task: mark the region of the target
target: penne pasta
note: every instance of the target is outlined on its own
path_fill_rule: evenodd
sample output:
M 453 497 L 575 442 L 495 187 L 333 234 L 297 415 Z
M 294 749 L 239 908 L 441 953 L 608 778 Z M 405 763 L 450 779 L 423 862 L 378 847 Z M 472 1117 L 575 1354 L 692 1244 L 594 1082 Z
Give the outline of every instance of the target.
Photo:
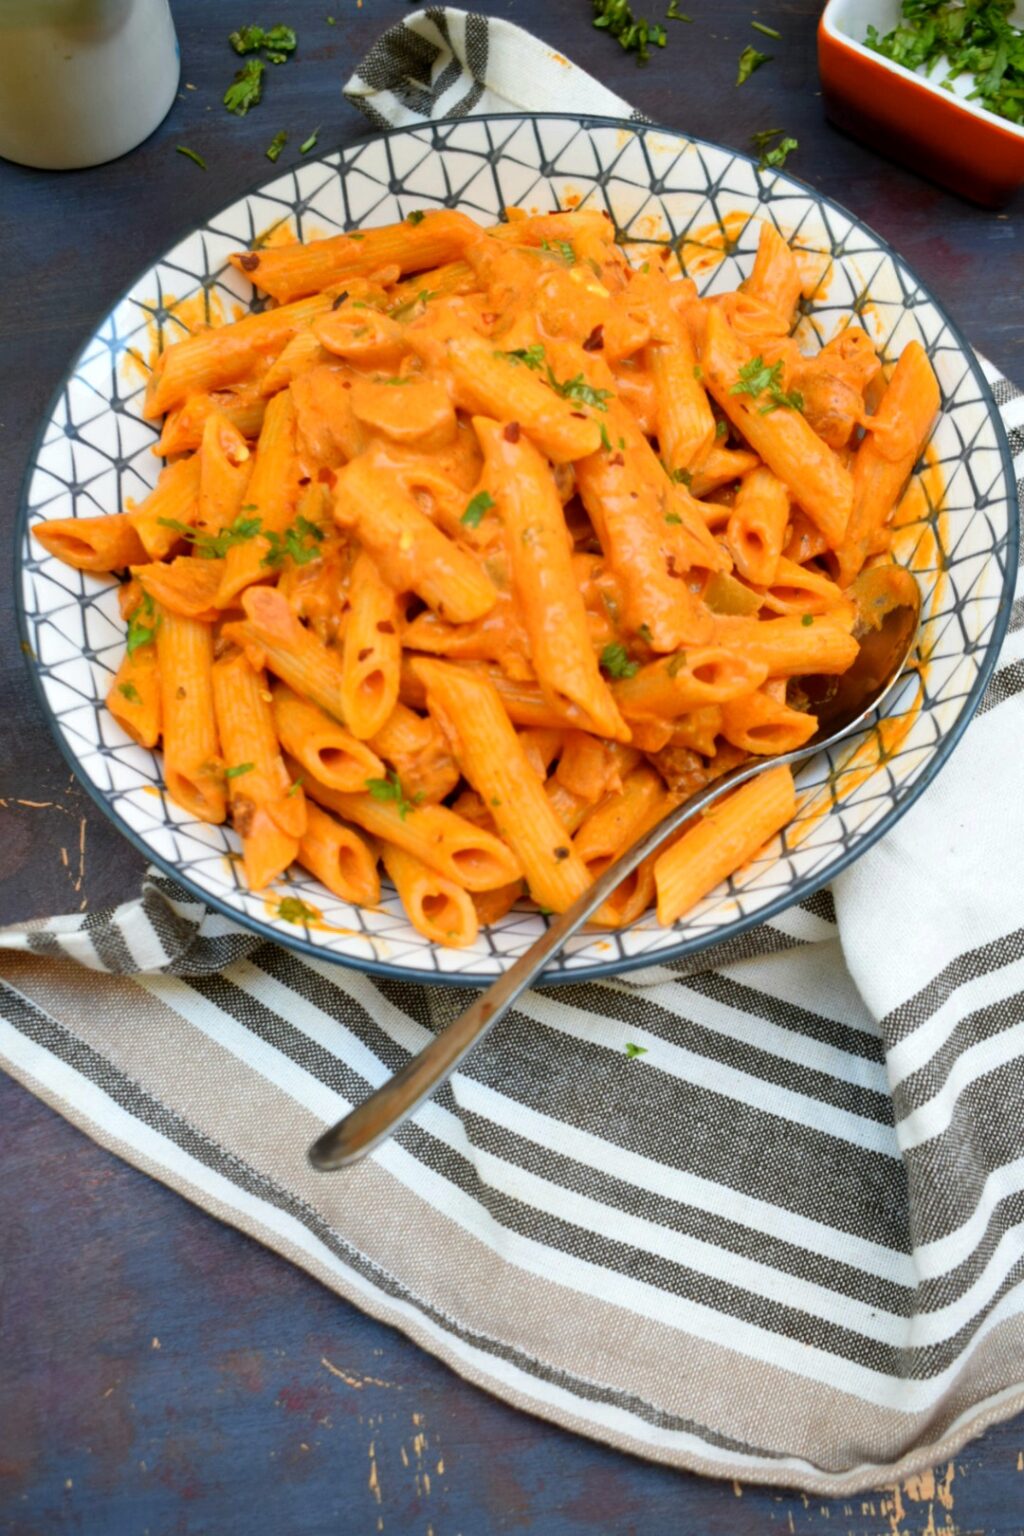
M 398 611 L 394 591 L 382 579 L 373 560 L 367 554 L 360 554 L 352 568 L 349 585 L 349 608 L 346 616 L 342 657 L 342 702 L 346 720 L 354 736 L 365 741 L 382 729 L 393 712 L 398 700 L 401 654 Z
M 445 947 L 462 948 L 472 944 L 477 937 L 479 922 L 473 900 L 462 885 L 446 878 L 407 850 L 385 842 L 381 848 L 382 860 L 414 928 L 429 939 Z
M 213 651 L 213 630 L 208 624 L 156 608 L 154 623 L 160 682 L 165 781 L 170 798 L 196 820 L 217 823 L 224 821 L 227 808 L 226 784 L 215 715 L 212 679 Z
M 306 826 L 298 845 L 297 860 L 307 869 L 334 895 L 355 905 L 375 906 L 380 898 L 380 882 L 377 866 L 377 856 L 367 840 L 349 826 L 331 816 L 313 801 L 306 801 Z

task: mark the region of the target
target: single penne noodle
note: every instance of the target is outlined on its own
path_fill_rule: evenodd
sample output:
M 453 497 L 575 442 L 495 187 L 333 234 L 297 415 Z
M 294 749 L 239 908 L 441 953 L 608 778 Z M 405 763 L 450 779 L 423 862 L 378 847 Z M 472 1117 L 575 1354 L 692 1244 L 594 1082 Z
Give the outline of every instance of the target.
M 155 643 L 147 643 L 137 647 L 123 658 L 107 694 L 106 704 L 109 711 L 127 733 L 144 747 L 153 748 L 161 737 L 161 688 Z
M 802 281 L 800 271 L 790 246 L 771 222 L 765 219 L 761 225 L 758 249 L 752 274 L 742 285 L 744 294 L 759 300 L 779 315 L 788 329 L 802 292 Z
M 712 807 L 681 838 L 658 857 L 655 864 L 658 921 L 665 926 L 671 925 L 721 882 L 741 869 L 795 814 L 796 798 L 792 775 L 788 767 L 771 768 Z
M 341 527 L 352 529 L 373 559 L 385 581 L 397 592 L 414 591 L 441 617 L 456 623 L 469 622 L 489 611 L 497 600 L 497 591 L 477 561 L 447 537 L 420 511 L 414 500 L 399 488 L 382 465 L 370 463 L 365 455 L 339 470 L 335 488 L 335 517 Z
M 261 289 L 283 304 L 308 294 L 313 294 L 350 276 L 368 276 L 394 263 L 402 274 L 457 261 L 482 234 L 477 224 L 457 211 L 432 210 L 416 226 L 405 222 L 304 243 L 289 244 L 251 252 L 231 253 L 231 263 Z
M 310 797 L 348 822 L 353 822 L 377 839 L 404 848 L 444 876 L 470 891 L 484 891 L 504 885 L 521 876 L 518 860 L 512 850 L 499 838 L 439 805 L 414 804 L 392 798 L 382 799 L 369 792 L 350 794 L 328 788 L 310 777 L 304 785 Z M 404 797 L 405 785 L 400 785 Z
M 342 693 L 342 665 L 340 656 L 300 622 L 281 593 L 269 587 L 249 587 L 243 595 L 242 604 L 247 621 L 226 626 L 225 637 L 251 649 L 271 671 L 299 695 L 311 701 L 333 718 L 344 724 Z
M 299 843 L 296 859 L 336 896 L 355 905 L 375 906 L 380 898 L 380 885 L 376 853 L 359 833 L 330 815 L 314 802 L 308 800 L 306 829 Z
M 514 852 L 535 900 L 554 911 L 563 911 L 588 884 L 586 869 L 566 841 L 564 830 L 545 795 L 543 784 L 531 768 L 497 692 L 484 677 L 442 663 L 424 660 L 413 664 L 425 680 L 429 710 L 456 745 L 456 754 L 467 780 L 492 810 L 500 833 Z
M 148 554 L 127 512 L 108 516 L 52 519 L 35 523 L 31 527 L 31 534 L 50 554 L 76 569 L 96 573 L 103 573 L 120 570 L 145 560 Z
M 280 830 L 293 838 L 301 837 L 306 821 L 305 798 L 300 784 L 286 770 L 272 712 L 271 696 L 264 671 L 253 668 L 244 653 L 231 650 L 215 661 L 213 669 L 213 692 L 218 731 L 233 820 L 245 844 L 249 834 L 247 824 L 252 806 L 263 807 Z M 261 884 L 266 884 L 273 875 L 268 875 Z
M 363 791 L 367 778 L 384 776 L 384 764 L 370 746 L 345 730 L 333 718 L 307 699 L 303 699 L 284 683 L 276 683 L 272 690 L 274 726 L 282 748 L 299 762 L 304 773 L 311 774 L 328 787 L 349 792 Z
M 705 456 L 715 440 L 715 419 L 700 379 L 696 353 L 685 327 L 677 321 L 670 338 L 650 345 L 644 354 L 656 394 L 657 436 L 663 462 L 670 471 L 689 470 Z
M 783 406 L 769 411 L 764 408 L 773 402 L 734 391 L 741 382 L 741 371 L 754 357 L 729 331 L 723 317 L 715 310 L 708 310 L 701 360 L 707 387 L 724 413 L 757 453 L 787 487 L 793 497 L 835 547 L 843 537 L 853 502 L 853 479 L 833 452 L 824 444 L 798 410 Z
M 234 606 L 245 587 L 268 577 L 267 560 L 273 555 L 273 542 L 267 535 L 283 535 L 294 517 L 299 494 L 299 467 L 296 455 L 296 413 L 290 390 L 283 390 L 268 402 L 244 505 L 244 515 L 259 524 L 259 532 L 228 547 L 217 603 L 222 608 Z
M 620 789 L 604 796 L 587 815 L 573 841 L 574 850 L 594 874 L 593 866 L 599 862 L 605 863 L 627 849 L 640 834 L 640 829 L 652 824 L 666 801 L 665 785 L 659 773 L 643 763 L 628 774 Z
M 790 708 L 785 702 L 763 689 L 723 704 L 721 732 L 725 740 L 741 750 L 757 755 L 775 755 L 797 750 L 813 736 L 817 728 L 817 719 L 812 715 Z
M 168 562 L 158 561 L 132 567 L 132 573 L 146 593 L 165 608 L 184 617 L 201 619 L 212 623 L 220 616 L 215 602 L 222 578 L 225 561 L 221 559 L 205 559 L 192 556 L 179 556 Z
M 849 601 L 838 586 L 820 571 L 794 562 L 781 555 L 777 561 L 773 579 L 764 587 L 762 602 L 763 609 L 780 614 L 821 614 L 849 608 Z
M 716 620 L 716 640 L 729 650 L 741 653 L 746 661 L 764 666 L 770 677 L 789 677 L 818 674 L 837 675 L 850 668 L 858 653 L 858 641 L 832 616 L 782 616 L 769 622 L 743 618 L 721 618 Z
M 204 422 L 201 444 L 199 449 L 198 528 L 214 534 L 232 526 L 238 517 L 246 496 L 255 461 L 243 433 L 222 411 L 211 411 Z
M 342 655 L 342 694 L 345 717 L 352 734 L 363 741 L 371 737 L 383 727 L 395 708 L 398 698 L 402 643 L 399 634 L 399 616 L 394 591 L 382 578 L 373 560 L 365 553 L 358 556 L 352 568 L 349 585 L 349 606 L 345 621 Z
M 485 472 L 494 493 L 505 532 L 515 596 L 524 616 L 532 659 L 542 691 L 559 704 L 565 701 L 583 711 L 597 734 L 627 741 L 630 735 L 600 670 L 591 645 L 584 599 L 575 586 L 564 514 L 547 465 L 532 443 L 522 436 L 510 442 L 497 422 L 477 416 L 473 424 L 485 452 Z
M 195 457 L 175 461 L 160 472 L 156 486 L 140 504 L 127 514 L 150 559 L 163 559 L 182 539 L 181 527 L 192 527 L 198 515 L 198 498 L 200 478 L 200 459 Z
M 160 679 L 165 784 L 170 798 L 196 820 L 218 823 L 225 819 L 227 803 L 224 767 L 220 752 L 212 689 L 213 633 L 210 625 L 163 610 L 156 610 L 156 642 Z
M 790 499 L 786 485 L 764 466 L 752 470 L 742 479 L 726 529 L 726 542 L 740 576 L 758 586 L 768 586 L 774 578 L 784 542 L 790 514 Z
M 427 938 L 445 947 L 462 948 L 472 944 L 477 937 L 479 922 L 473 900 L 464 887 L 440 874 L 406 849 L 384 842 L 381 846 L 382 860 L 412 926 Z
M 705 497 L 755 470 L 760 462 L 757 455 L 745 449 L 732 449 L 721 445 L 716 442 L 692 472 L 690 488 L 695 499 Z M 705 504 L 705 517 L 715 504 Z
M 678 652 L 673 656 L 659 659 L 641 668 L 633 676 L 614 683 L 615 696 L 627 718 L 659 718 L 672 720 L 688 711 L 723 702 L 757 689 L 769 674 L 763 661 L 753 659 L 745 652 L 712 645 Z

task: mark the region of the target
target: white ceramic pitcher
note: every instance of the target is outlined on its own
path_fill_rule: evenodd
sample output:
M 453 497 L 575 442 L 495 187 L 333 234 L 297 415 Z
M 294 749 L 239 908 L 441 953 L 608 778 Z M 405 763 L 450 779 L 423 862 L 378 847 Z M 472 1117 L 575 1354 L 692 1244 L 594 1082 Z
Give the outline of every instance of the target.
M 181 63 L 168 0 L 0 0 L 0 156 L 32 167 L 67 169 L 99 164 L 126 153 L 147 137 L 165 117 L 176 95 Z

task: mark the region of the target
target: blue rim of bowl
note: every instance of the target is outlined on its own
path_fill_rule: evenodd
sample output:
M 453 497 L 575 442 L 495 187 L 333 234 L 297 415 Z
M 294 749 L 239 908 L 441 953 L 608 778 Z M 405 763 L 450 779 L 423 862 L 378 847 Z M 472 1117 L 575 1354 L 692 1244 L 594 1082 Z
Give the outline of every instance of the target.
M 813 895 L 871 848 L 906 813 L 945 765 L 978 708 L 993 672 L 1007 630 L 1019 556 L 1019 506 L 1008 439 L 994 397 L 974 351 L 948 313 L 891 243 L 847 208 L 793 176 L 778 172 L 773 180 L 791 184 L 803 195 L 841 215 L 867 234 L 906 271 L 938 313 L 964 355 L 996 431 L 1010 513 L 1006 539 L 1006 572 L 995 622 L 977 678 L 952 729 L 941 738 L 925 771 L 878 822 L 841 856 L 758 910 L 718 929 L 645 954 L 541 975 L 536 985 L 560 985 L 605 979 L 693 956 L 739 936 Z M 327 960 L 370 975 L 481 990 L 506 973 L 502 970 L 475 975 L 424 970 L 339 954 L 241 912 L 225 900 L 206 891 L 170 861 L 155 853 L 105 798 L 101 790 L 79 772 L 79 763 L 66 741 L 47 698 L 32 645 L 24 599 L 21 551 L 28 533 L 30 483 L 44 435 L 66 387 L 99 332 L 145 274 L 140 272 L 116 299 L 77 352 L 50 399 L 33 441 L 21 486 L 16 519 L 15 605 L 19 637 L 36 696 L 64 759 L 87 794 L 141 855 L 203 904 L 263 938 L 319 960 Z M 572 121 L 582 128 L 605 127 L 636 133 L 658 132 L 749 163 L 760 177 L 751 155 L 658 123 L 587 113 L 479 113 L 471 118 L 450 118 L 384 130 L 328 151 L 305 164 L 327 164 L 327 157 L 380 140 L 475 122 Z M 234 201 L 258 194 L 269 183 L 266 178 L 239 192 Z M 193 221 L 165 250 L 170 250 L 198 227 Z

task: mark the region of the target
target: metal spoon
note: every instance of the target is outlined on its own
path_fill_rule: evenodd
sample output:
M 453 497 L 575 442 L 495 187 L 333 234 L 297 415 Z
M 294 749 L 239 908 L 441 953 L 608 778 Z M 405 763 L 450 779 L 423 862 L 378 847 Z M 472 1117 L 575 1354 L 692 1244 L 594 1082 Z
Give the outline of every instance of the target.
M 843 676 L 801 680 L 819 720 L 818 731 L 801 749 L 744 763 L 674 808 L 614 862 L 565 912 L 555 918 L 529 950 L 467 1009 L 385 1083 L 312 1145 L 309 1160 L 318 1170 L 331 1171 L 355 1163 L 388 1137 L 447 1080 L 471 1049 L 500 1020 L 568 940 L 587 921 L 626 876 L 693 817 L 727 793 L 773 766 L 796 766 L 855 731 L 879 708 L 900 680 L 915 645 L 920 621 L 921 597 L 916 581 L 904 568 L 890 565 L 871 568 L 860 575 L 853 589 L 860 615 L 856 632 L 862 645 L 854 665 Z

